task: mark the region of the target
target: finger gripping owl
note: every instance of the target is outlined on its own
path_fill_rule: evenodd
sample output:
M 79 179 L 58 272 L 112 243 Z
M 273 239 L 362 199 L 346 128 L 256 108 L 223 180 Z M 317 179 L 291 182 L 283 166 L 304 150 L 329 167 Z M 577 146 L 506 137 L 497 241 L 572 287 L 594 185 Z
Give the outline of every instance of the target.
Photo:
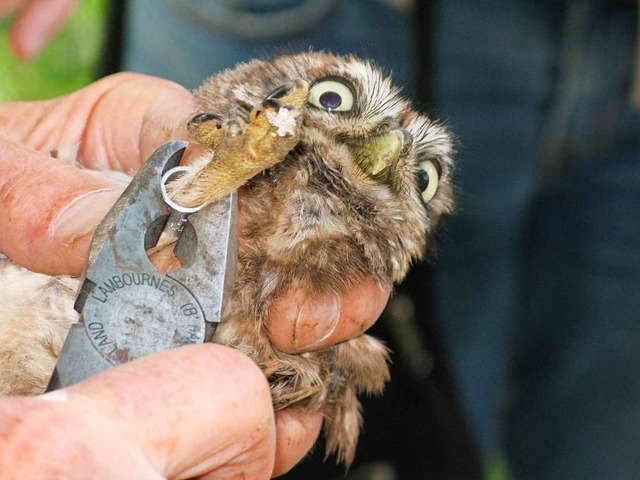
M 285 292 L 298 291 L 306 297 L 335 297 L 370 277 L 382 286 L 401 281 L 412 263 L 422 258 L 430 246 L 430 235 L 442 214 L 451 210 L 451 140 L 445 129 L 424 115 L 417 114 L 384 72 L 369 62 L 353 57 L 311 52 L 265 60 L 254 60 L 209 78 L 195 94 L 198 108 L 186 129 L 194 140 L 208 147 L 210 155 L 168 187 L 179 204 L 198 205 L 215 200 L 241 184 L 238 261 L 234 291 L 213 341 L 239 349 L 260 365 L 270 383 L 274 406 L 277 410 L 294 405 L 323 415 L 327 452 L 348 465 L 352 462 L 362 421 L 357 394 L 381 392 L 388 378 L 387 349 L 381 342 L 365 334 L 319 351 L 305 348 L 300 337 L 301 354 L 284 353 L 270 343 L 265 319 L 273 301 Z M 0 393 L 39 393 L 43 390 L 69 326 L 76 319 L 70 280 L 40 277 L 40 290 L 50 292 L 29 308 L 48 329 L 47 348 L 19 366 L 10 357 L 19 340 L 4 342 L 0 350 Z

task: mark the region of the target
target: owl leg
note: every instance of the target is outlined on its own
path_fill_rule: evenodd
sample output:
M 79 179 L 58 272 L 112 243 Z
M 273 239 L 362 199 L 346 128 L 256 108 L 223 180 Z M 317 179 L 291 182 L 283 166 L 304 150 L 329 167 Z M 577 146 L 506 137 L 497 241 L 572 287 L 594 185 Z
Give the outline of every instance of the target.
M 388 359 L 389 351 L 382 342 L 368 335 L 364 335 L 315 352 L 309 352 L 303 355 L 286 355 L 281 352 L 270 356 L 261 356 L 246 343 L 237 338 L 237 325 L 232 322 L 223 323 L 216 333 L 218 342 L 239 348 L 253 358 L 262 369 L 269 381 L 275 409 L 279 410 L 296 405 L 309 412 L 321 412 L 324 418 L 324 431 L 327 457 L 335 454 L 338 462 L 349 466 L 353 461 L 362 422 L 360 405 L 357 396 L 363 393 L 377 395 L 381 394 L 385 384 L 389 379 Z
M 363 393 L 378 395 L 382 393 L 385 383 L 389 381 L 388 357 L 389 351 L 383 343 L 373 337 L 366 335 L 358 337 L 334 346 L 335 364 L 333 375 L 334 384 L 329 387 L 329 397 L 322 411 L 325 417 L 324 428 L 327 455 L 336 454 L 338 461 L 348 466 L 352 463 L 354 456 L 362 422 L 360 404 L 356 395 Z
M 309 90 L 308 84 L 300 79 L 282 85 L 270 93 L 261 104 L 253 108 L 246 123 L 235 110 L 231 110 L 225 119 L 219 115 L 207 113 L 198 115 L 189 122 L 187 130 L 193 139 L 211 148 L 213 152 L 213 157 L 195 165 L 192 171 L 184 175 L 168 186 L 169 192 L 175 202 L 188 207 L 193 207 L 216 201 L 244 184 L 255 175 L 281 161 L 298 142 L 298 133 L 301 122 L 300 108 L 306 104 Z

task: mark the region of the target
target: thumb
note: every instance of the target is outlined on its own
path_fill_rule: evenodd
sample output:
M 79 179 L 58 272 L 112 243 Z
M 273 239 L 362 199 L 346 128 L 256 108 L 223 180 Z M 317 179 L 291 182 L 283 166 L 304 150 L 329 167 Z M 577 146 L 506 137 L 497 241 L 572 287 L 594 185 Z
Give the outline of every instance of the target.
M 93 231 L 121 193 L 123 188 L 107 180 L 77 169 L 49 156 L 14 142 L 0 139 L 0 213 L 3 223 L 0 238 L 0 251 L 19 264 L 34 271 L 51 274 L 80 275 L 85 264 Z
M 221 470 L 223 478 L 270 478 L 275 456 L 275 423 L 269 388 L 264 376 L 257 366 L 239 351 L 213 344 L 187 346 L 145 357 L 90 378 L 66 390 L 71 400 L 76 395 L 90 399 L 110 419 L 116 419 L 122 438 L 136 438 L 143 453 L 153 467 L 167 478 L 191 478 Z
M 161 352 L 106 371 L 68 388 L 29 398 L 14 397 L 0 400 L 0 462 L 3 479 L 34 478 L 84 479 L 89 478 L 183 479 L 192 478 L 235 478 L 268 479 L 273 469 L 275 446 L 275 424 L 268 384 L 258 367 L 238 351 L 212 344 L 199 344 Z

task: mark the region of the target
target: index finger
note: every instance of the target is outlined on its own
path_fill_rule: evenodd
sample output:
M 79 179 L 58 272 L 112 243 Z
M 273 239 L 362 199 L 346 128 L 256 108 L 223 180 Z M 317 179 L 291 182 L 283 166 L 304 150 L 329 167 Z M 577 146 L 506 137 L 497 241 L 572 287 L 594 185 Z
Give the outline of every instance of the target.
M 0 135 L 44 153 L 63 150 L 74 145 L 79 145 L 77 161 L 86 167 L 97 170 L 117 170 L 131 174 L 161 145 L 169 140 L 186 139 L 186 122 L 194 107 L 192 95 L 183 87 L 171 81 L 136 73 L 125 72 L 111 75 L 66 96 L 44 101 L 0 104 Z

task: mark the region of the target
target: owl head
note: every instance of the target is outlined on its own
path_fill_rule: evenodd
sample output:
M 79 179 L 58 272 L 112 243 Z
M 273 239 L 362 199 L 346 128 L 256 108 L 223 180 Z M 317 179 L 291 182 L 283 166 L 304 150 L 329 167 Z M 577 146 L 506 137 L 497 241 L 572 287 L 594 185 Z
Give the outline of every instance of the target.
M 451 171 L 451 140 L 446 130 L 428 117 L 415 112 L 388 75 L 369 61 L 319 52 L 308 52 L 267 61 L 255 60 L 225 71 L 207 80 L 196 93 L 198 113 L 225 113 L 234 108 L 245 115 L 276 89 L 301 79 L 309 85 L 308 103 L 301 110 L 302 121 L 298 143 L 284 160 L 251 180 L 241 208 L 250 213 L 242 227 L 246 254 L 264 270 L 290 268 L 287 276 L 322 288 L 342 285 L 370 273 L 381 282 L 400 281 L 412 262 L 424 256 L 429 236 L 440 216 L 452 208 Z

